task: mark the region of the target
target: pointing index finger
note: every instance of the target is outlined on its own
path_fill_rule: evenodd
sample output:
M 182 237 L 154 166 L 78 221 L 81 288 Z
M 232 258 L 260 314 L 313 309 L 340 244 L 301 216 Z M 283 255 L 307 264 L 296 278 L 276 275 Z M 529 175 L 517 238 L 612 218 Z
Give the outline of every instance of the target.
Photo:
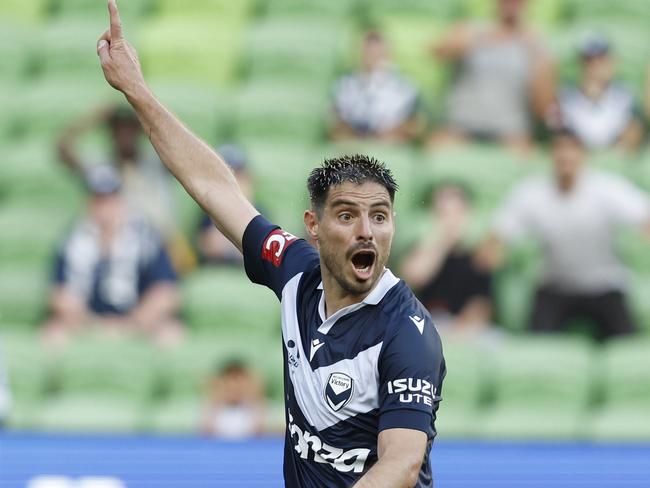
M 108 0 L 108 6 L 110 18 L 110 26 L 111 40 L 113 41 L 122 39 L 122 29 L 121 22 L 118 9 L 115 0 Z

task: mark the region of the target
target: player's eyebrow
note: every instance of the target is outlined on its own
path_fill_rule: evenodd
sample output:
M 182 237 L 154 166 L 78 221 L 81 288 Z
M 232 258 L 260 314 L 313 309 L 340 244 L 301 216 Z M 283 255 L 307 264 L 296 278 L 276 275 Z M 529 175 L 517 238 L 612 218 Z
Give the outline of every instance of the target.
M 359 206 L 359 203 L 352 200 L 347 200 L 342 198 L 338 198 L 331 202 L 331 206 L 333 207 L 346 206 Z
M 344 198 L 337 198 L 330 203 L 331 207 L 334 208 L 344 206 L 356 207 L 360 206 L 359 202 L 351 200 L 348 200 Z M 382 198 L 382 199 L 373 203 L 369 205 L 371 208 L 376 207 L 390 207 L 390 203 L 389 200 Z

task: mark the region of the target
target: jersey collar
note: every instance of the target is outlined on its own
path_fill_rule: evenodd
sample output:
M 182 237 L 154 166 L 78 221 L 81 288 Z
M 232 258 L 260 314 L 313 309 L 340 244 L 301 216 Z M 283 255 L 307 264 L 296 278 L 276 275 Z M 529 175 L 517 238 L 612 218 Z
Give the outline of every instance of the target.
M 318 332 L 327 335 L 329 331 L 338 320 L 338 319 L 355 311 L 367 305 L 377 305 L 394 285 L 395 286 L 400 280 L 387 268 L 386 268 L 377 284 L 364 300 L 358 303 L 350 305 L 339 310 L 327 319 L 325 319 L 325 312 L 324 293 L 322 293 L 319 301 L 318 310 L 322 323 L 318 328 Z M 323 290 L 322 280 L 316 289 Z

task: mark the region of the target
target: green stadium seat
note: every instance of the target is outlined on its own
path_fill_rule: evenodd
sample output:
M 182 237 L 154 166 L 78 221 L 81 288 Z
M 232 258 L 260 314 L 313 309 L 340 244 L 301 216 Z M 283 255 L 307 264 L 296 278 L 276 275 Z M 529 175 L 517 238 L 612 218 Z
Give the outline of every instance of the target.
M 261 375 L 276 399 L 282 396 L 282 359 L 280 340 L 276 339 L 272 345 L 266 336 L 252 335 L 240 330 L 234 330 L 226 333 L 191 336 L 179 347 L 161 354 L 166 384 L 164 398 L 152 407 L 147 428 L 159 432 L 193 433 L 199 429 L 201 410 L 206 399 L 206 388 L 211 375 L 228 361 L 237 358 L 242 360 Z
M 279 332 L 279 312 L 277 299 L 271 291 L 250 282 L 241 267 L 234 268 L 222 267 L 202 269 L 186 277 L 183 287 L 183 311 L 187 321 L 194 330 L 211 331 L 233 331 L 246 330 L 253 334 L 261 334 L 271 338 Z M 255 307 L 251 307 L 250 303 L 255 303 Z
M 38 335 L 27 331 L 17 325 L 9 325 L 3 319 L 3 325 L 0 329 L 0 355 L 8 375 L 11 398 L 11 405 L 7 424 L 12 428 L 19 429 L 35 428 L 37 421 L 37 415 L 44 402 L 45 395 L 48 385 L 48 373 L 51 369 L 51 359 L 43 348 Z
M 209 87 L 228 86 L 235 78 L 241 39 L 242 23 L 225 19 L 214 19 L 198 14 L 193 17 L 188 16 L 153 19 L 144 23 L 139 33 L 140 43 L 138 43 L 140 59 L 146 76 L 165 78 L 169 80 L 194 80 Z
M 443 385 L 439 416 L 436 423 L 437 430 L 440 436 L 446 438 L 454 438 L 471 437 L 475 434 L 481 418 L 481 409 L 490 386 L 488 373 L 491 369 L 491 356 L 488 349 L 477 343 L 472 343 L 448 340 L 444 340 L 444 353 L 447 372 Z
M 155 383 L 156 371 L 152 367 L 154 350 L 152 346 L 135 340 L 119 339 L 103 337 L 90 337 L 79 339 L 67 346 L 58 359 L 58 370 L 60 390 L 48 398 L 39 418 L 39 427 L 44 430 L 87 432 L 130 432 L 142 428 Z
M 563 336 L 508 338 L 495 352 L 494 384 L 496 389 L 496 404 L 489 410 L 485 411 L 481 419 L 478 435 L 485 438 L 532 439 L 575 439 L 584 436 L 584 418 L 592 390 L 591 378 L 592 352 L 587 342 Z
M 602 374 L 605 399 L 603 407 L 593 415 L 590 425 L 590 436 L 597 440 L 650 441 L 650 340 L 636 337 L 611 340 L 605 347 L 602 368 L 598 371 Z
M 304 234 L 303 212 L 309 207 L 306 183 L 310 171 L 325 159 L 325 152 L 299 144 L 282 141 L 258 140 L 248 140 L 243 143 L 249 157 L 255 190 L 255 200 L 265 213 L 266 217 L 280 225 L 287 231 L 300 236 Z
M 631 274 L 629 281 L 628 294 L 628 299 L 633 310 L 636 322 L 642 334 L 650 335 L 650 304 L 647 298 L 650 291 L 650 276 L 647 271 L 639 272 L 635 272 Z
M 93 0 L 94 1 L 82 0 L 51 0 L 53 15 L 63 17 L 79 17 L 108 22 L 108 14 L 106 2 Z M 120 17 L 124 26 L 133 26 L 136 21 L 152 11 L 154 4 L 156 0 L 139 0 L 135 1 L 125 1 L 119 3 Z M 101 35 L 101 30 L 97 36 Z
M 13 133 L 55 137 L 68 125 L 94 108 L 119 99 L 117 92 L 109 87 L 103 79 L 97 79 L 93 81 L 75 76 L 71 74 L 51 76 L 24 85 L 22 89 L 9 103 L 7 109 L 7 115 L 10 119 Z
M 71 215 L 82 206 L 83 198 L 83 191 L 81 186 L 67 168 L 57 161 L 55 144 L 49 136 L 24 140 L 4 146 L 3 170 L 0 174 L 0 198 L 4 200 L 6 205 L 11 207 L 25 205 L 33 207 L 40 205 L 44 207 L 53 205 L 64 214 Z
M 339 58 L 346 48 L 350 37 L 346 24 L 319 17 L 301 19 L 298 23 L 294 17 L 287 17 L 265 19 L 248 27 L 243 55 L 244 69 L 252 79 L 266 78 L 274 78 L 280 81 L 293 79 L 325 90 L 329 89 Z
M 35 325 L 45 317 L 45 307 L 47 286 L 49 281 L 49 272 L 41 265 L 31 265 L 6 263 L 4 259 L 0 267 L 0 323 L 24 328 Z
M 0 78 L 6 82 L 20 80 L 26 76 L 29 69 L 29 59 L 30 45 L 35 35 L 33 27 L 16 23 L 10 22 L 0 14 Z M 14 91 L 9 87 L 4 88 L 13 96 Z
M 73 74 L 81 77 L 79 81 L 91 84 L 103 81 L 99 59 L 97 55 L 96 48 L 98 38 L 107 28 L 107 18 L 87 18 L 76 16 L 78 17 L 61 17 L 46 24 L 39 31 L 32 45 L 32 61 L 41 74 L 47 76 L 62 74 L 72 77 Z M 134 36 L 127 31 L 129 38 Z
M 470 188 L 474 196 L 476 207 L 484 209 L 492 209 L 501 203 L 504 195 L 516 181 L 536 167 L 528 162 L 519 161 L 513 153 L 499 147 L 485 144 L 478 144 L 461 147 L 452 147 L 436 151 L 435 155 L 429 156 L 428 164 L 429 176 L 435 181 L 451 180 L 461 182 Z
M 455 16 L 458 12 L 458 0 L 440 0 L 436 1 L 422 0 L 404 0 L 399 2 L 395 2 L 390 0 L 362 0 L 370 16 L 371 20 L 379 18 L 390 17 L 396 15 L 403 15 L 420 16 L 429 20 L 436 19 L 449 19 Z
M 23 23 L 38 24 L 48 13 L 49 0 L 3 0 L 0 4 L 0 18 L 4 19 L 8 19 L 12 21 L 19 21 Z
M 50 260 L 56 251 L 57 246 L 72 222 L 74 216 L 64 207 L 49 206 L 45 208 L 34 204 L 30 206 L 16 205 L 0 207 L 0 225 L 4 231 L 0 237 L 0 263 L 5 266 L 9 265 L 18 267 L 22 265 L 36 266 L 45 268 L 50 264 Z
M 650 14 L 647 3 L 643 0 L 620 0 L 616 2 L 612 2 L 607 0 L 573 0 L 568 3 L 570 7 L 572 15 L 576 21 L 590 22 L 601 21 L 622 25 L 638 22 L 642 23 L 650 20 Z
M 507 261 L 502 268 L 495 274 L 494 297 L 496 304 L 496 321 L 508 330 L 514 332 L 521 332 L 527 330 L 530 316 L 530 311 L 540 276 L 542 263 L 538 247 L 531 240 L 510 248 Z
M 299 82 L 287 80 L 283 81 L 258 79 L 243 85 L 236 96 L 235 113 L 235 129 L 237 138 L 244 141 L 252 139 L 256 140 L 265 139 L 272 140 L 299 141 L 304 144 L 318 142 L 323 136 L 327 119 L 328 99 L 327 93 L 313 89 Z
M 231 98 L 228 93 L 221 93 L 213 87 L 207 87 L 199 83 L 186 80 L 168 80 L 160 79 L 150 81 L 150 86 L 159 99 L 187 125 L 194 132 L 211 145 L 230 129 L 229 124 L 231 123 L 233 110 Z
M 568 2 L 564 0 L 543 0 L 541 1 L 528 2 L 526 5 L 526 17 L 529 23 L 536 28 L 548 29 L 559 25 L 565 22 L 570 14 L 572 9 Z M 493 1 L 477 0 L 460 0 L 459 13 L 462 17 L 483 18 L 495 18 L 496 14 L 496 7 L 497 3 Z
M 250 15 L 255 7 L 256 0 L 193 0 L 190 2 L 179 2 L 175 0 L 153 0 L 156 5 L 157 16 L 165 17 L 202 16 L 215 21 L 220 21 L 222 20 L 240 22 Z
M 268 0 L 266 3 L 266 15 L 269 17 L 284 17 L 295 16 L 299 18 L 310 17 L 340 19 L 338 20 L 349 21 L 350 17 L 356 13 L 358 0 L 331 0 L 327 2 L 323 2 L 318 0 Z

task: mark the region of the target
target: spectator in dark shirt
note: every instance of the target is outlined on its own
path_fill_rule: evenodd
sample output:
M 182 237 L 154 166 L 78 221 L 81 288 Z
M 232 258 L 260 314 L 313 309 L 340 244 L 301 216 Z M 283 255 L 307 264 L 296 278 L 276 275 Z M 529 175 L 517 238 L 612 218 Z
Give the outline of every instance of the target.
M 388 48 L 385 40 L 378 32 L 368 32 L 363 43 L 361 65 L 359 71 L 342 77 L 337 81 L 334 91 L 333 107 L 335 115 L 335 119 L 331 132 L 332 139 L 337 140 L 373 138 L 385 141 L 400 142 L 411 140 L 418 135 L 420 127 L 417 115 L 418 103 L 418 92 L 410 82 L 400 75 L 391 63 Z
M 131 207 L 144 215 L 154 226 L 161 235 L 176 269 L 182 273 L 191 271 L 196 263 L 196 257 L 186 236 L 182 233 L 178 224 L 172 191 L 172 181 L 168 172 L 155 153 L 144 148 L 143 141 L 145 136 L 135 112 L 129 107 L 111 104 L 100 108 L 66 128 L 59 138 L 58 151 L 60 160 L 73 171 L 76 176 L 83 180 L 87 170 L 95 164 L 87 164 L 88 160 L 97 155 L 83 156 L 79 143 L 87 133 L 97 130 L 106 130 L 108 137 L 110 153 L 100 157 L 96 164 L 109 164 L 118 170 L 122 183 L 122 195 Z
M 481 269 L 475 261 L 473 252 L 463 241 L 471 216 L 470 195 L 462 185 L 454 183 L 440 184 L 433 192 L 430 212 L 432 224 L 431 231 L 411 252 L 405 259 L 402 268 L 402 275 L 406 282 L 415 289 L 418 297 L 431 314 L 438 327 L 446 326 L 453 332 L 460 332 L 482 330 L 489 324 L 492 309 L 490 296 L 491 292 L 491 278 L 490 273 Z
M 143 333 L 162 345 L 169 345 L 179 340 L 182 333 L 182 326 L 175 316 L 180 304 L 176 275 L 159 235 L 146 219 L 131 212 L 121 192 L 121 181 L 117 172 L 111 166 L 97 166 L 88 170 L 86 182 L 89 193 L 87 214 L 76 223 L 57 253 L 54 269 L 54 285 L 50 302 L 52 314 L 44 329 L 46 341 L 59 345 L 72 333 L 95 326 L 102 331 L 113 334 Z

